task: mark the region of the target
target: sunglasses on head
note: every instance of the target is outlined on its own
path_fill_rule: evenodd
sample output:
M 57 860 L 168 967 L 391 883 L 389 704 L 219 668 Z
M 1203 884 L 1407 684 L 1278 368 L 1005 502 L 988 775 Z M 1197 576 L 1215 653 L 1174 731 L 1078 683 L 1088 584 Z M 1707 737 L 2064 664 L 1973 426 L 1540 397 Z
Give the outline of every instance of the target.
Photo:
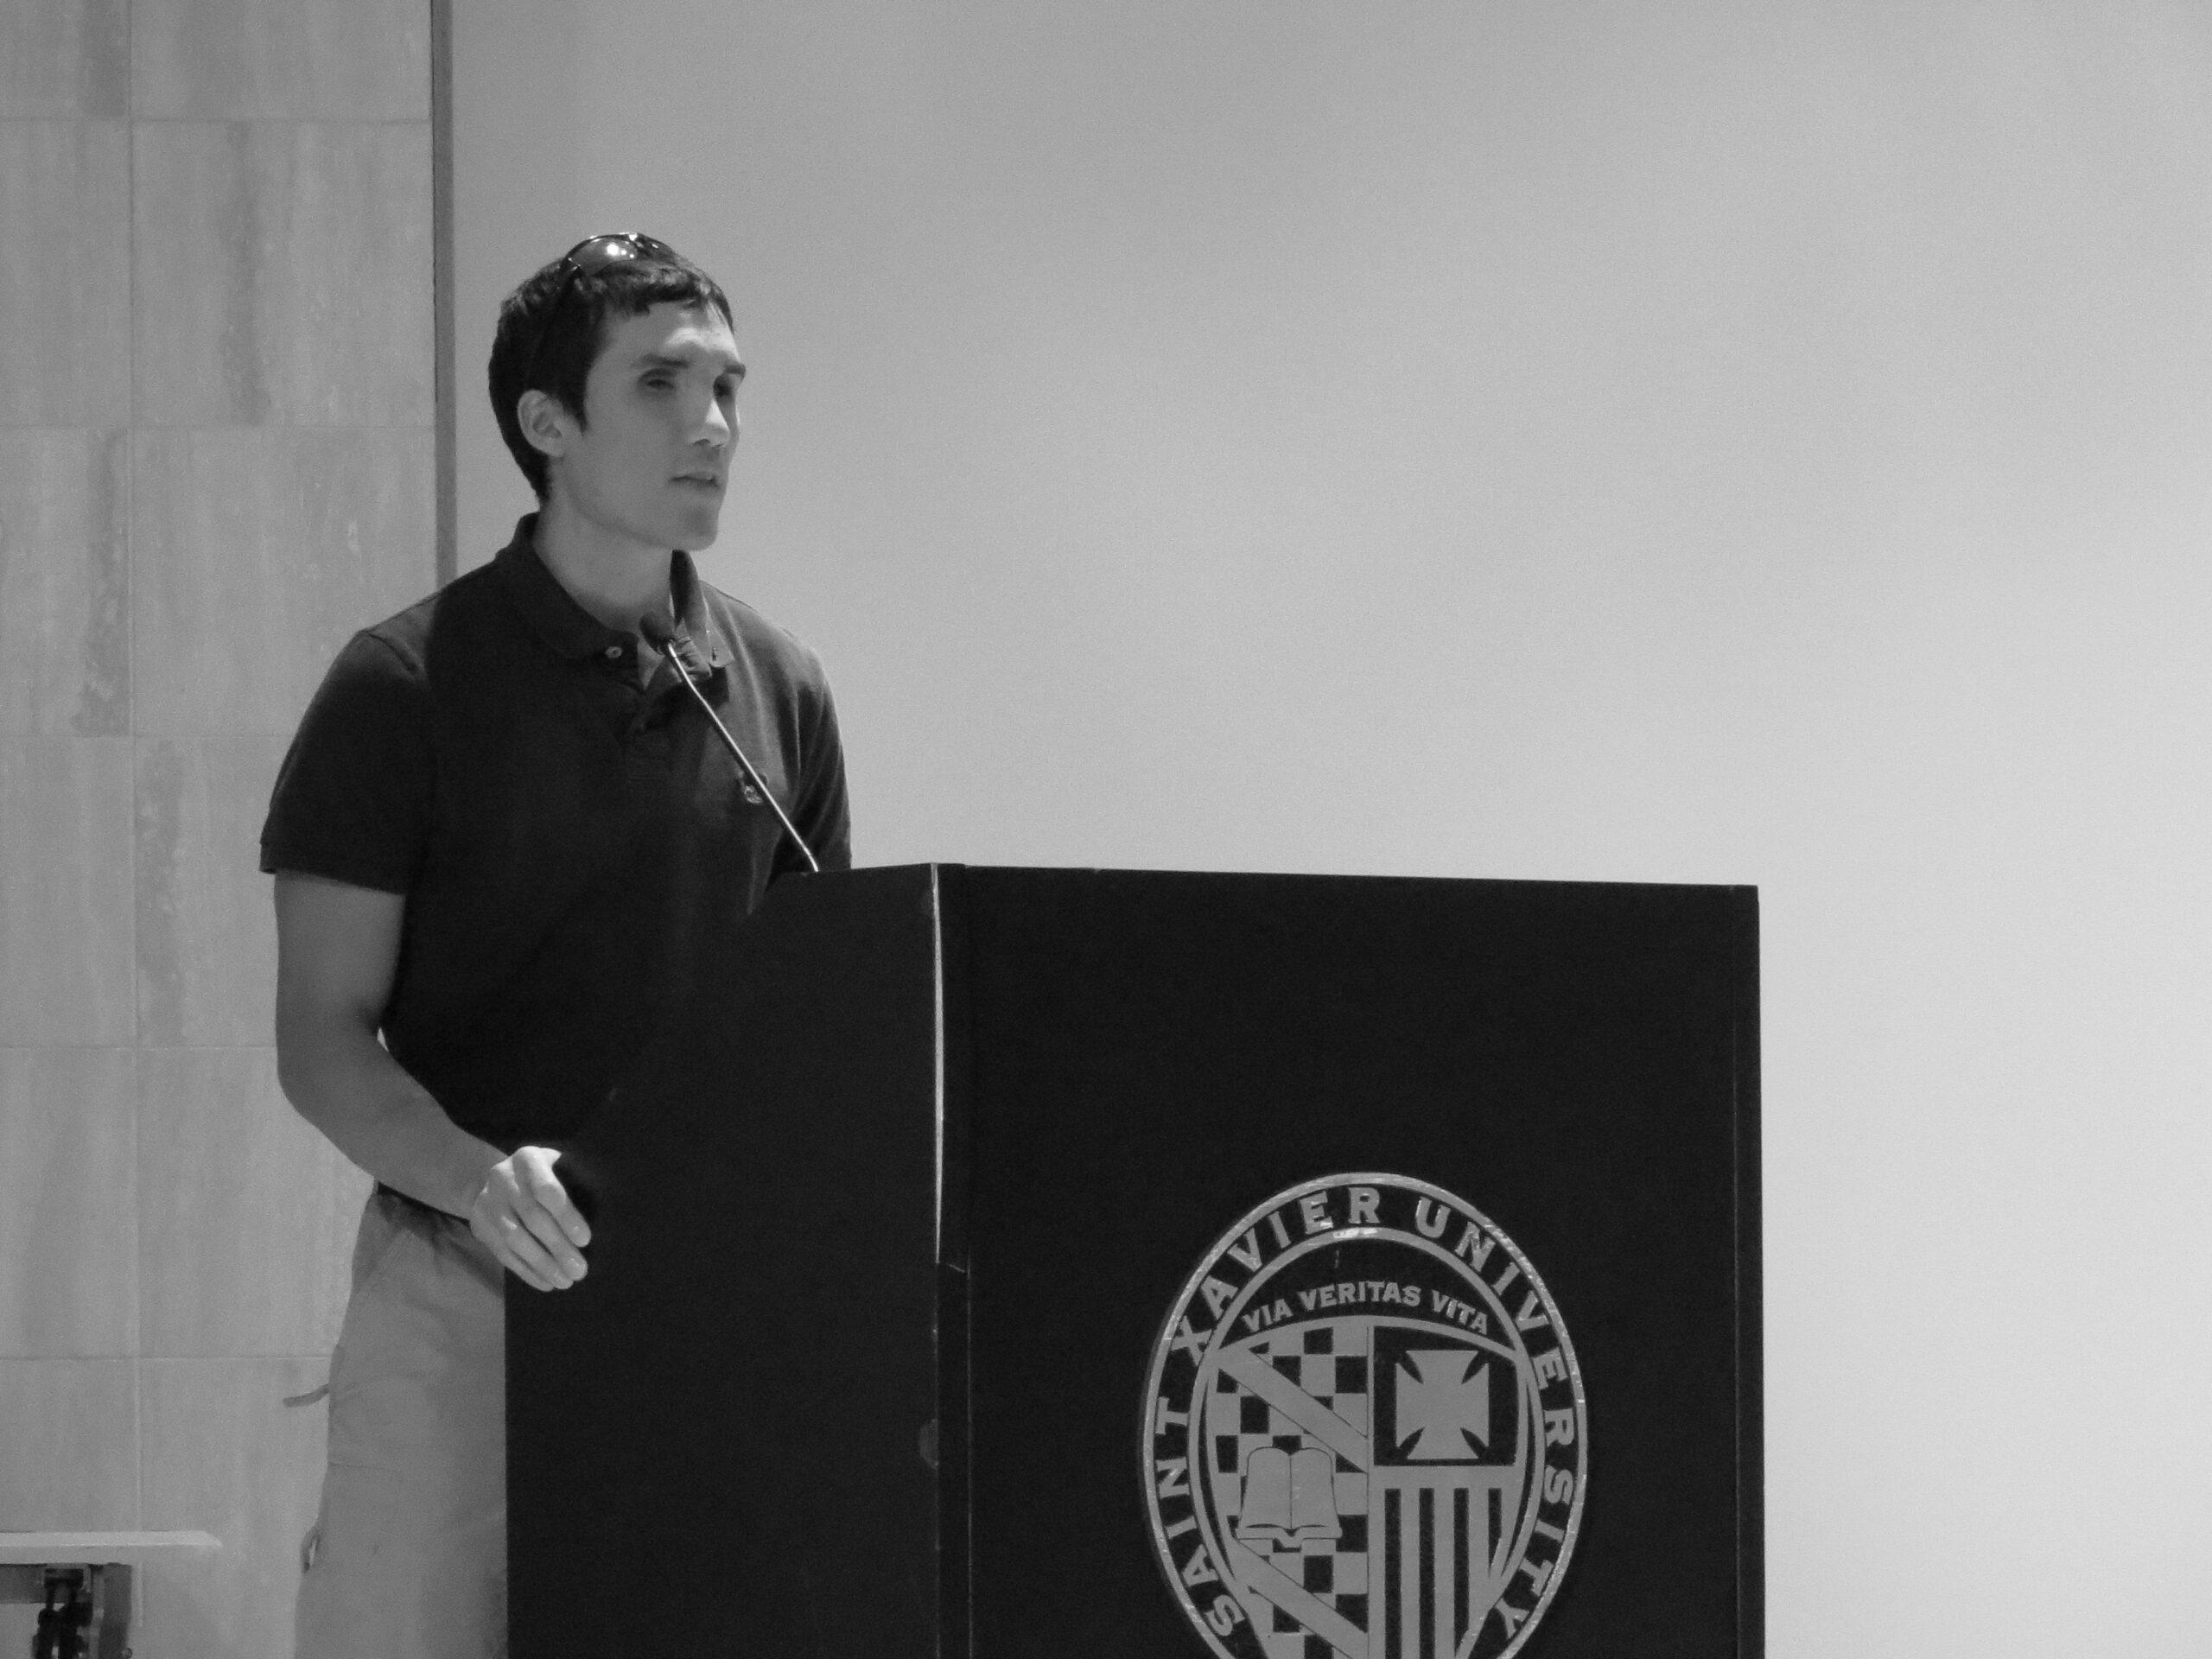
M 595 276 L 614 265 L 630 262 L 673 264 L 677 257 L 673 249 L 656 238 L 635 232 L 598 234 L 578 243 L 562 257 L 562 279 L 539 326 L 520 384 L 524 388 L 531 386 L 535 368 L 556 315 L 578 276 Z

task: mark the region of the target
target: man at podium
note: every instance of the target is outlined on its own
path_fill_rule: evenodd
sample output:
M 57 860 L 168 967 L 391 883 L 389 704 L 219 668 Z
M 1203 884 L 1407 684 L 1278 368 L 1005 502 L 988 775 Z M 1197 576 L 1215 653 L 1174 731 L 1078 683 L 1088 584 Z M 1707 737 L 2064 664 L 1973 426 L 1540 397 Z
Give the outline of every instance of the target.
M 505 1651 L 504 1274 L 554 1291 L 582 1277 L 589 1228 L 562 1185 L 549 1145 L 572 1133 L 635 1051 L 705 942 L 741 921 L 781 874 L 849 865 L 848 804 L 836 721 L 819 659 L 791 635 L 698 579 L 690 555 L 713 543 L 739 431 L 734 393 L 743 375 L 724 291 L 700 268 L 649 236 L 592 237 L 525 280 L 503 303 L 489 368 L 494 415 L 540 505 L 492 561 L 348 642 L 311 702 L 281 770 L 262 838 L 262 868 L 276 875 L 279 1077 L 294 1106 L 376 1180 L 353 1256 L 353 1293 L 330 1372 L 330 1459 L 318 1523 L 303 1548 L 297 1649 L 302 1659 L 477 1659 Z

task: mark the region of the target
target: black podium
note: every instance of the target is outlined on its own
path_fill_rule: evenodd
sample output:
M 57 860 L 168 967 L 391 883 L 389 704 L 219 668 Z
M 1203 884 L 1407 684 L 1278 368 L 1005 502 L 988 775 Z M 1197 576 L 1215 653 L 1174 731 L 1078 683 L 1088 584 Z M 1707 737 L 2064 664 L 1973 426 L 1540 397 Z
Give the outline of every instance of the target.
M 511 1631 L 515 1659 L 590 1655 L 1112 1656 L 1747 1656 L 1763 1652 L 1756 899 L 1748 888 L 932 867 L 870 870 L 784 882 L 702 970 L 560 1166 L 594 1218 L 589 1276 L 567 1294 L 508 1288 Z

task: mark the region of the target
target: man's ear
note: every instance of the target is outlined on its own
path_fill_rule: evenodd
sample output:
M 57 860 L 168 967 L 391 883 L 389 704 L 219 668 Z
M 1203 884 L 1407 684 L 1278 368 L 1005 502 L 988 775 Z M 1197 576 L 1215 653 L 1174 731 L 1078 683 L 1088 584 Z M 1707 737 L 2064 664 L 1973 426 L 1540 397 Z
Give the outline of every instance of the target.
M 563 405 L 546 391 L 535 388 L 523 391 L 517 403 L 517 420 L 520 430 L 528 443 L 550 459 L 563 457 L 576 432 L 576 423 Z

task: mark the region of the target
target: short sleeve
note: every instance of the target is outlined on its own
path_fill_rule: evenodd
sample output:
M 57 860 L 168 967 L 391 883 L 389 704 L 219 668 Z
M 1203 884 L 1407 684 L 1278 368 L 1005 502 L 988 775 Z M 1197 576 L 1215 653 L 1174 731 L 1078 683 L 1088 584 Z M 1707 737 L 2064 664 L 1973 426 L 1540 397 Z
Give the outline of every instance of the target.
M 404 894 L 415 883 L 429 840 L 434 779 L 427 685 L 419 664 L 410 664 L 387 641 L 364 631 L 342 649 L 313 698 L 280 769 L 260 842 L 262 870 L 315 875 L 361 887 Z

